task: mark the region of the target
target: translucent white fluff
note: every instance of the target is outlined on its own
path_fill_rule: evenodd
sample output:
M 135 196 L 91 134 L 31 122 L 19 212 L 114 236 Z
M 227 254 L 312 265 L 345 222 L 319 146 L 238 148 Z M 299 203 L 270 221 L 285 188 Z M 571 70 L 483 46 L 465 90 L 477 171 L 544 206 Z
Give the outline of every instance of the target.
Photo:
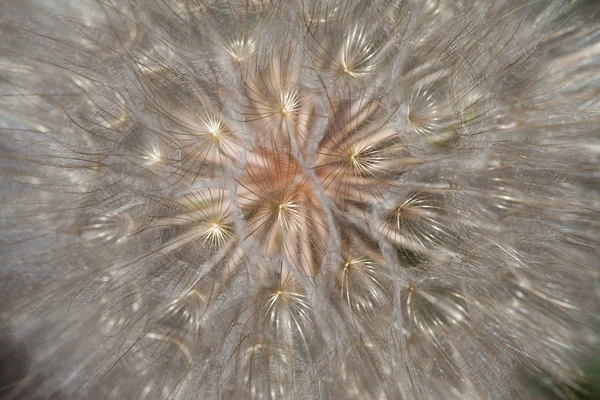
M 548 390 L 567 400 L 583 390 L 585 356 L 599 348 L 600 200 L 600 23 L 598 6 L 576 1 L 463 0 L 25 0 L 4 2 L 0 10 L 0 348 L 0 360 L 16 360 L 5 374 L 0 367 L 0 397 L 11 399 L 318 399 L 491 399 L 540 398 L 529 384 L 533 376 L 542 376 Z

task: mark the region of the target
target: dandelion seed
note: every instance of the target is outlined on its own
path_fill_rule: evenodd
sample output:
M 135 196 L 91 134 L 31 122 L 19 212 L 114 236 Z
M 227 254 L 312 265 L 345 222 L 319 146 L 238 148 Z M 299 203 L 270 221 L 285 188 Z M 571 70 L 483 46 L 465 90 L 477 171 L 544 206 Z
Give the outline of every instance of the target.
M 148 161 L 146 161 L 147 165 L 158 165 L 162 163 L 164 161 L 158 149 L 154 148 L 150 150 L 149 150 L 146 156 L 143 157 Z
M 257 48 L 256 41 L 251 38 L 247 38 L 243 37 L 243 38 L 234 39 L 227 45 L 226 50 L 231 56 L 235 60 L 239 62 L 245 61 L 252 56 L 255 52 Z

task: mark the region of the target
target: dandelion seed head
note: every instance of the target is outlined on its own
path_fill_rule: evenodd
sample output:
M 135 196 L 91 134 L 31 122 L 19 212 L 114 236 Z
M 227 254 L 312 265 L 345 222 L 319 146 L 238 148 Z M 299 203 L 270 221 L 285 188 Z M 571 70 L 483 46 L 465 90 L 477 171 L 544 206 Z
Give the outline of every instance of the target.
M 7 331 L 26 350 L 23 377 L 0 383 L 0 394 L 12 399 L 55 397 L 129 399 L 261 398 L 321 398 L 484 399 L 535 398 L 536 392 L 524 383 L 525 372 L 544 375 L 550 389 L 568 399 L 583 385 L 582 359 L 598 345 L 598 145 L 600 25 L 576 7 L 592 7 L 576 1 L 324 0 L 164 0 L 82 1 L 25 0 L 0 10 L 0 162 L 5 180 L 0 185 L 0 249 L 0 342 Z

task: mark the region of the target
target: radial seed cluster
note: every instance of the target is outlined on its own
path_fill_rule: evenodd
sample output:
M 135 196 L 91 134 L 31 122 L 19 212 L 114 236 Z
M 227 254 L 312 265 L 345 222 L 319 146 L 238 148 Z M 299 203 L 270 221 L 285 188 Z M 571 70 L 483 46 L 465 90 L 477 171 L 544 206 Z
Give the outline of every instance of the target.
M 0 395 L 10 399 L 489 399 L 540 398 L 529 382 L 537 375 L 558 399 L 574 399 L 587 379 L 581 360 L 599 349 L 599 293 L 600 25 L 592 15 L 598 8 L 576 1 L 460 0 L 27 0 L 4 3 L 0 12 L 0 215 L 0 326 L 1 358 L 17 358 L 9 374 L 0 375 Z

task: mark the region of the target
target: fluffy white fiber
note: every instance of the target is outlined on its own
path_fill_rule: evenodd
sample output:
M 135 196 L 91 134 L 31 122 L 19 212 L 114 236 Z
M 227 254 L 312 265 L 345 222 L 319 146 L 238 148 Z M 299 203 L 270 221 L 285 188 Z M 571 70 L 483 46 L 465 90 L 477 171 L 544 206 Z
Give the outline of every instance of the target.
M 0 7 L 0 325 L 1 359 L 0 396 L 9 399 L 539 399 L 527 380 L 538 375 L 557 398 L 572 399 L 585 388 L 582 362 L 599 349 L 600 20 L 597 6 L 581 2 L 550 0 L 5 0 Z

